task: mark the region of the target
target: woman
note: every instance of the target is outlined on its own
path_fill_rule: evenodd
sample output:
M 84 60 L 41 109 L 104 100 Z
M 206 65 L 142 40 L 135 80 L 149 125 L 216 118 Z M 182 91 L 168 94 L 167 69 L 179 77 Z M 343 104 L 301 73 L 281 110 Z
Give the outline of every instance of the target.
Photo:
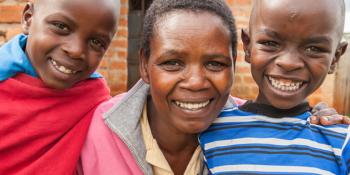
M 111 100 L 102 104 L 95 113 L 81 157 L 83 174 L 173 174 L 177 175 L 184 174 L 190 175 L 199 174 L 207 174 L 207 169 L 203 163 L 202 153 L 198 145 L 197 134 L 205 130 L 219 114 L 223 106 L 235 105 L 233 99 L 229 96 L 233 81 L 233 72 L 236 55 L 236 29 L 231 11 L 223 1 L 219 0 L 155 0 L 147 12 L 144 25 L 144 39 L 142 48 L 140 52 L 140 70 L 142 79 L 127 93 L 115 97 Z
M 84 174 L 203 174 L 206 169 L 203 164 L 201 152 L 198 143 L 197 134 L 206 129 L 216 117 L 227 101 L 234 102 L 228 99 L 233 81 L 233 70 L 236 53 L 236 29 L 231 11 L 223 1 L 217 0 L 155 0 L 145 16 L 143 47 L 140 52 L 140 70 L 142 79 L 126 94 L 120 95 L 105 103 L 94 113 L 100 117 L 94 117 L 82 156 Z M 106 122 L 107 126 L 102 122 Z

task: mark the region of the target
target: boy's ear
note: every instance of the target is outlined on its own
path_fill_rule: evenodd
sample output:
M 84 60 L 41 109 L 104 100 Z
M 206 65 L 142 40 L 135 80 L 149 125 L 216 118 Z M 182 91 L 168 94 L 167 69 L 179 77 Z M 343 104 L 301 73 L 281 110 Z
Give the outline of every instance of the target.
M 148 64 L 148 60 L 149 58 L 145 55 L 145 51 L 144 48 L 141 48 L 139 51 L 139 69 L 140 75 L 144 82 L 148 83 L 148 84 L 150 83 L 149 78 Z
M 331 74 L 335 72 L 336 66 L 336 65 L 339 61 L 341 57 L 345 52 L 347 48 L 348 44 L 347 42 L 341 42 L 338 46 L 337 51 L 336 49 L 335 55 L 333 59 L 328 73 Z
M 248 33 L 247 29 L 242 29 L 241 32 L 241 39 L 243 43 L 243 47 L 245 54 L 245 61 L 249 63 L 250 63 L 250 48 L 249 50 L 250 46 L 250 40 L 249 31 Z
M 28 35 L 29 31 L 29 28 L 31 24 L 34 12 L 34 7 L 33 3 L 30 2 L 26 4 L 23 11 L 22 16 L 21 22 L 23 31 L 24 34 Z

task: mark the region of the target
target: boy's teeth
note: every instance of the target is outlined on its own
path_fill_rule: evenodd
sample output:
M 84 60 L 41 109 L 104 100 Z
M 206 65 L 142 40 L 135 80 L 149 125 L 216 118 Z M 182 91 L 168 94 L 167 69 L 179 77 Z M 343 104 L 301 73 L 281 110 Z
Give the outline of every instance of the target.
M 280 79 L 274 78 L 269 76 L 268 78 L 270 81 L 272 86 L 277 89 L 284 91 L 295 91 L 299 89 L 302 86 L 303 82 L 301 81 L 296 81 L 285 79 Z
M 57 62 L 52 59 L 51 60 L 51 61 L 56 69 L 57 69 L 61 72 L 67 74 L 74 74 L 78 71 L 74 71 L 65 67 L 61 65 L 60 67 L 57 63 Z
M 210 101 L 208 100 L 209 101 L 195 103 L 193 102 L 185 102 L 175 101 L 175 104 L 180 107 L 188 110 L 197 110 L 203 108 L 208 105 Z

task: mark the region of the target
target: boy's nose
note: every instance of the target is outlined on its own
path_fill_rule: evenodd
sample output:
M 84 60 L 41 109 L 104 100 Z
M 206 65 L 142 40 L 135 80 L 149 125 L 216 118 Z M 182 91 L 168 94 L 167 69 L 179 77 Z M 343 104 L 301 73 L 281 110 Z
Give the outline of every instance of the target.
M 276 58 L 275 62 L 277 66 L 278 66 L 281 68 L 285 71 L 289 72 L 294 71 L 300 69 L 304 67 L 304 63 L 302 59 L 299 54 L 291 52 L 286 52 Z
M 199 91 L 207 89 L 209 87 L 210 83 L 207 76 L 206 75 L 204 68 L 202 68 L 198 66 L 194 66 L 190 68 L 189 69 L 189 70 L 184 73 L 183 81 L 181 83 L 181 87 L 191 91 Z
M 85 56 L 85 45 L 84 41 L 78 40 L 70 40 L 72 41 L 68 42 L 62 46 L 62 48 L 67 55 L 71 58 L 78 59 L 83 59 Z

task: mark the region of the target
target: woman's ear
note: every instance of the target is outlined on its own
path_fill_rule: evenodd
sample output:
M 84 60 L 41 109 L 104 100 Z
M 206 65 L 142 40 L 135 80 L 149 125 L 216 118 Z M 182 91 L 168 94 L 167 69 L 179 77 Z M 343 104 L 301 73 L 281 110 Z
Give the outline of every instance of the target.
M 150 59 L 146 56 L 144 48 L 141 48 L 139 51 L 139 69 L 140 75 L 144 82 L 148 83 L 148 84 L 150 83 L 149 79 L 148 64 L 148 59 Z
M 23 12 L 22 13 L 22 14 L 21 22 L 23 33 L 27 35 L 29 34 L 29 29 L 32 22 L 32 20 L 34 12 L 34 7 L 33 3 L 29 2 L 25 5 Z
M 245 61 L 248 63 L 250 63 L 250 55 L 251 57 L 250 48 L 249 50 L 250 46 L 250 40 L 249 31 L 248 33 L 247 29 L 242 29 L 241 32 L 241 39 L 243 43 L 243 47 L 245 54 Z
M 336 51 L 330 67 L 328 74 L 331 74 L 335 72 L 336 66 L 339 61 L 341 57 L 345 52 L 347 48 L 348 44 L 347 42 L 341 42 L 338 46 L 338 47 Z

